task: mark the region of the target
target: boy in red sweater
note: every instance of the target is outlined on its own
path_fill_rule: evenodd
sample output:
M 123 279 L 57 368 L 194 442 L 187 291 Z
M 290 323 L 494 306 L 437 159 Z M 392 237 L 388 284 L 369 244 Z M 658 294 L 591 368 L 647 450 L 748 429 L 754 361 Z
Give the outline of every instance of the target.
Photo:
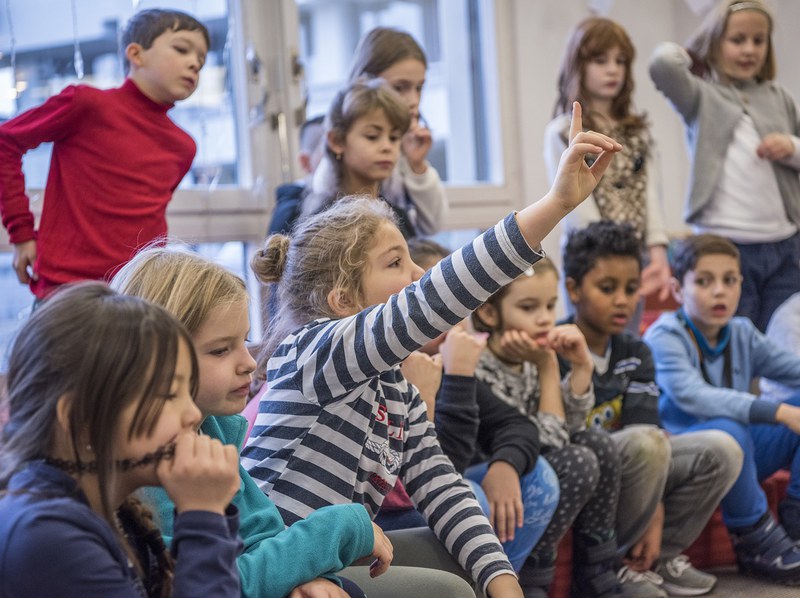
M 130 21 L 121 37 L 129 76 L 120 88 L 101 90 L 85 85 L 70 86 L 43 103 L 0 126 L 0 216 L 14 246 L 13 264 L 20 282 L 28 285 L 39 300 L 61 284 L 80 279 L 107 279 L 141 247 L 167 234 L 165 210 L 174 190 L 190 168 L 196 149 L 195 142 L 166 115 L 175 102 L 189 97 L 196 89 L 209 46 L 209 35 L 205 26 L 191 16 L 178 11 L 154 9 L 138 12 Z M 22 155 L 44 142 L 54 143 L 39 231 L 35 231 L 22 171 Z

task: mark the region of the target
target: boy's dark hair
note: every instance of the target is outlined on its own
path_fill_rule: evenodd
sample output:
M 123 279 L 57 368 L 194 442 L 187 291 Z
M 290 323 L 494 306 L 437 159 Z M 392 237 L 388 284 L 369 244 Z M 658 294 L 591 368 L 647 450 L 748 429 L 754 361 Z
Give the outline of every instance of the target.
M 569 234 L 568 239 L 563 251 L 563 269 L 565 278 L 570 278 L 575 281 L 575 285 L 580 285 L 586 274 L 594 268 L 599 259 L 613 257 L 630 257 L 636 260 L 641 271 L 642 265 L 642 244 L 635 231 L 634 227 L 628 223 L 618 223 L 608 220 L 603 220 L 598 222 L 591 223 L 583 229 L 574 230 Z
M 700 258 L 707 255 L 727 255 L 735 258 L 740 264 L 740 254 L 734 243 L 723 237 L 708 233 L 689 236 L 677 243 L 674 249 L 671 262 L 673 276 L 682 284 L 687 273 L 694 270 Z
M 166 31 L 199 31 L 204 37 L 207 47 L 210 48 L 210 36 L 207 28 L 199 21 L 187 13 L 175 10 L 153 9 L 141 10 L 133 15 L 126 25 L 120 37 L 121 48 L 126 71 L 130 68 L 125 55 L 125 48 L 132 43 L 136 43 L 147 49 L 151 47 L 155 39 Z
M 409 252 L 412 260 L 419 266 L 427 269 L 424 264 L 430 262 L 436 263 L 445 257 L 450 255 L 451 251 L 447 248 L 433 240 L 428 238 L 413 238 L 408 241 Z

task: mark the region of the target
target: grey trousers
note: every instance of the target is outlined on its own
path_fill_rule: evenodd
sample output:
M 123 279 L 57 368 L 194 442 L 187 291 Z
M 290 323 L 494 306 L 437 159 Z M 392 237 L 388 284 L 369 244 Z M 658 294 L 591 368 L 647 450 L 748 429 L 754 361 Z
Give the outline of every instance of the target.
M 661 559 L 671 559 L 679 555 L 698 537 L 721 500 L 736 480 L 742 465 L 743 454 L 740 447 L 730 435 L 716 430 L 702 431 L 670 436 L 656 426 L 634 425 L 612 434 L 622 460 L 622 476 L 616 528 L 620 555 L 624 555 L 642 536 L 659 502 L 663 500 L 665 512 L 661 552 Z
M 338 573 L 359 585 L 370 598 L 390 598 L 400 596 L 411 596 L 423 598 L 473 598 L 483 596 L 482 592 L 473 590 L 474 582 L 428 527 L 416 528 L 385 532 L 392 544 L 395 553 L 392 564 L 386 573 L 375 579 L 369 578 L 369 568 L 365 566 L 351 566 Z

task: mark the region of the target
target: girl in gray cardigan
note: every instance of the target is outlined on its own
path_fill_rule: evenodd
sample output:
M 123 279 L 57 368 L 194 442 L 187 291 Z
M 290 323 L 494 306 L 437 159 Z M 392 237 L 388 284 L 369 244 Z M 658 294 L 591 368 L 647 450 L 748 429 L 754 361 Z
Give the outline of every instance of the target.
M 697 232 L 709 232 L 729 238 L 736 244 L 741 254 L 744 283 L 738 314 L 749 317 L 763 332 L 773 311 L 792 294 L 800 290 L 800 178 L 800 122 L 794 100 L 787 91 L 775 82 L 775 59 L 771 39 L 774 18 L 761 0 L 747 1 L 724 0 L 712 11 L 684 49 L 673 43 L 664 43 L 657 48 L 650 66 L 650 74 L 656 86 L 669 100 L 684 120 L 692 165 L 692 171 L 684 216 Z

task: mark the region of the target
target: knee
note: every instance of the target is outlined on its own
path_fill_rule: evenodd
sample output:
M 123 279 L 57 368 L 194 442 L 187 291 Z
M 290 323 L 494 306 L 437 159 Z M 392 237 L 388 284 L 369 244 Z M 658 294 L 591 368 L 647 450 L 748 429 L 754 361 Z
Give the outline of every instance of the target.
M 661 429 L 654 426 L 637 426 L 629 430 L 627 441 L 622 446 L 620 456 L 624 466 L 634 463 L 646 465 L 648 470 L 666 471 L 672 455 L 671 446 L 668 436 Z
M 591 449 L 585 446 L 577 445 L 571 445 L 563 449 L 569 453 L 568 464 L 557 473 L 562 497 L 571 492 L 578 495 L 589 496 L 594 493 L 600 480 L 601 472 L 601 464 L 597 454 Z
M 697 431 L 720 431 L 732 437 L 745 454 L 752 453 L 752 440 L 748 425 L 726 418 L 717 418 L 706 423 L 704 428 Z
M 742 467 L 744 456 L 744 452 L 738 441 L 732 436 L 726 432 L 718 430 L 712 430 L 705 433 L 702 443 L 705 452 L 713 467 L 717 469 L 722 477 L 733 480 L 737 478 Z

